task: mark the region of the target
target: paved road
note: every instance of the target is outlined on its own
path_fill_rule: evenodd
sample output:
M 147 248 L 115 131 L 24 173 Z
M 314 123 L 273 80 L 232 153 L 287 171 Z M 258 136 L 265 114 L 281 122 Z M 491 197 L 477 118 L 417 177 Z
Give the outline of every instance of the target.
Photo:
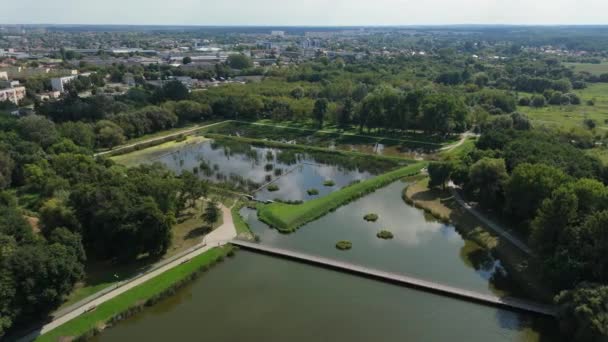
M 17 340 L 20 342 L 28 342 L 33 340 L 40 335 L 46 333 L 63 324 L 81 315 L 89 310 L 155 277 L 213 248 L 226 244 L 237 236 L 236 228 L 235 228 L 230 209 L 223 205 L 219 205 L 222 211 L 223 219 L 222 225 L 206 235 L 202 242 L 198 245 L 191 248 L 182 256 L 174 260 L 148 272 L 130 279 L 125 282 L 118 287 L 98 297 L 88 301 L 84 304 L 61 316 L 56 318 L 38 330 L 33 332 Z
M 503 228 L 500 225 L 486 217 L 462 198 L 456 189 L 455 185 L 450 182 L 449 187 L 452 194 L 458 203 L 478 219 L 495 232 L 509 241 L 518 248 L 527 254 L 531 256 L 533 255 L 533 251 L 523 242 Z
M 284 257 L 298 261 L 310 263 L 346 272 L 374 278 L 436 293 L 483 304 L 535 313 L 550 316 L 556 316 L 556 311 L 555 307 L 511 297 L 499 297 L 494 295 L 481 293 L 449 286 L 413 277 L 407 275 L 388 272 L 367 267 L 350 263 L 278 248 L 267 246 L 262 244 L 246 242 L 238 240 L 233 240 L 232 244 L 252 250 Z
M 100 152 L 93 155 L 96 156 L 101 156 L 107 154 L 112 153 L 126 149 L 131 148 L 138 145 L 145 144 L 156 141 L 172 137 L 176 137 L 180 135 L 187 134 L 194 132 L 198 130 L 210 127 L 232 121 L 233 120 L 228 120 L 206 125 L 202 126 L 198 126 L 173 133 L 166 135 L 145 140 L 136 142 L 131 144 L 119 146 L 111 150 Z

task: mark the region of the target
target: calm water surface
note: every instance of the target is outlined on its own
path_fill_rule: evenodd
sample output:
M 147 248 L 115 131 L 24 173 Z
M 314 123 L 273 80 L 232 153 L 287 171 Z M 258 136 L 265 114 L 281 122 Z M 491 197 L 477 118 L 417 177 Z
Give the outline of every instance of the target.
M 557 336 L 551 336 L 552 323 L 534 317 L 451 299 L 338 272 L 245 251 L 239 251 L 236 257 L 225 261 L 173 296 L 103 332 L 95 341 L 280 341 L 308 342 L 314 341 L 474 341 L 484 342 L 507 341 L 556 341 Z

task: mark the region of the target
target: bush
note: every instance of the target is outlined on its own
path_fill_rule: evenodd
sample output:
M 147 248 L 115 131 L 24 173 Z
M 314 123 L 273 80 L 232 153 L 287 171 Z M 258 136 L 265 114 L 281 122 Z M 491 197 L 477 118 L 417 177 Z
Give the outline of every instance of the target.
M 364 220 L 370 222 L 376 222 L 378 220 L 379 216 L 377 214 L 373 213 L 369 213 L 364 216 Z
M 332 180 L 325 180 L 323 184 L 323 185 L 327 187 L 331 187 L 335 185 L 335 182 Z
M 274 184 L 270 184 L 267 188 L 268 191 L 273 192 L 278 191 L 280 189 L 278 185 Z
M 394 237 L 393 233 L 387 230 L 381 230 L 381 231 L 376 234 L 376 235 L 378 238 L 387 240 L 388 239 L 393 239 Z
M 343 240 L 336 243 L 336 248 L 340 250 L 350 250 L 352 247 L 352 242 Z
M 307 190 L 307 194 L 310 196 L 314 196 L 319 194 L 319 191 L 316 189 L 312 188 Z

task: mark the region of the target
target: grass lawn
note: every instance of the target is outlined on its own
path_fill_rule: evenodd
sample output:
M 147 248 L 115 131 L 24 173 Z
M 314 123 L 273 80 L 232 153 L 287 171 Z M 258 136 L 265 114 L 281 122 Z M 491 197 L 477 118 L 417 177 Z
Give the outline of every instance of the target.
M 258 210 L 258 215 L 261 220 L 273 227 L 284 233 L 293 232 L 299 227 L 322 216 L 335 209 L 349 202 L 392 182 L 404 177 L 416 174 L 428 164 L 425 162 L 421 162 L 400 168 L 367 180 L 345 187 L 326 196 L 295 205 L 280 203 L 276 203 L 261 205 Z
M 603 62 L 599 64 L 587 63 L 570 63 L 562 63 L 566 66 L 574 69 L 575 72 L 588 72 L 594 75 L 598 76 L 605 73 L 608 73 L 608 62 Z
M 241 208 L 245 205 L 245 202 L 240 201 L 232 207 L 231 212 L 234 224 L 237 231 L 238 238 L 253 239 L 254 234 L 252 232 L 247 222 L 245 222 L 239 212 Z
M 188 208 L 177 217 L 177 222 L 172 228 L 172 241 L 171 246 L 163 257 L 164 258 L 168 258 L 196 245 L 202 242 L 203 237 L 210 232 L 220 226 L 223 222 L 222 211 L 219 211 L 219 217 L 217 221 L 211 225 L 206 224 L 201 217 L 202 214 L 208 202 L 199 199 L 196 202 L 194 207 Z
M 189 136 L 183 141 L 177 141 L 173 140 L 161 144 L 122 154 L 110 157 L 111 159 L 120 164 L 131 167 L 132 166 L 136 166 L 143 163 L 150 163 L 164 155 L 176 151 L 185 146 L 192 144 L 196 144 L 208 140 L 201 136 Z
M 573 91 L 581 98 L 582 104 L 574 106 L 547 106 L 542 108 L 522 107 L 518 107 L 518 111 L 527 114 L 533 122 L 535 126 L 543 125 L 568 128 L 577 127 L 582 128 L 584 119 L 592 119 L 596 121 L 598 130 L 608 130 L 608 123 L 605 121 L 608 120 L 608 84 L 604 83 L 591 84 L 585 89 Z M 589 100 L 595 100 L 595 106 L 590 106 L 585 103 Z
M 489 250 L 499 258 L 506 269 L 519 286 L 517 295 L 528 298 L 548 302 L 552 301 L 553 293 L 549 287 L 540 277 L 541 267 L 536 260 L 530 257 L 487 227 L 474 216 L 457 203 L 449 191 L 428 188 L 428 178 L 424 178 L 408 186 L 404 191 L 403 197 L 405 201 L 425 211 L 443 222 L 453 224 L 461 235 L 474 244 L 467 243 L 463 251 L 472 256 L 479 249 Z M 469 261 L 473 262 L 471 257 Z
M 231 247 L 223 247 L 221 248 L 214 248 L 192 259 L 188 262 L 171 269 L 124 293 L 100 305 L 94 310 L 78 317 L 37 338 L 36 341 L 56 341 L 64 337 L 77 337 L 82 335 L 103 324 L 118 314 L 126 311 L 130 308 L 144 302 L 170 288 L 175 284 L 187 279 L 202 268 L 211 264 L 227 254 Z

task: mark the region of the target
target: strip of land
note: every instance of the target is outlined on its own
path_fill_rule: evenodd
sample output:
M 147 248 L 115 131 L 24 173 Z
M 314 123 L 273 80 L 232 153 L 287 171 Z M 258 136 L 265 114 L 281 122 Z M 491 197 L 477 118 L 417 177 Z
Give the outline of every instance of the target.
M 275 203 L 260 205 L 258 212 L 259 218 L 264 222 L 284 233 L 293 232 L 299 227 L 318 218 L 339 207 L 347 203 L 399 179 L 419 173 L 427 164 L 426 162 L 419 162 L 378 176 L 343 188 L 326 196 L 295 205 L 282 203 Z

